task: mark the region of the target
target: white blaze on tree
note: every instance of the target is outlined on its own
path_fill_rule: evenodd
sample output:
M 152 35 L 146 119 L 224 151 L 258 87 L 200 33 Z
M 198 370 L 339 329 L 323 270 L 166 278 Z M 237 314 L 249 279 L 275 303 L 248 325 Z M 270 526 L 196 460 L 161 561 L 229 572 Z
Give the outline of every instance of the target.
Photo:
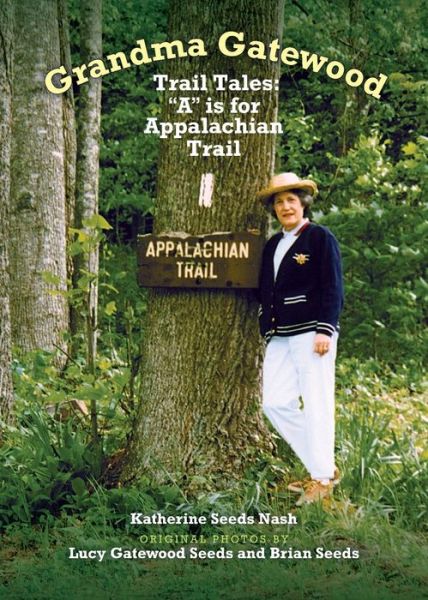
M 206 173 L 201 176 L 201 180 L 199 198 L 199 206 L 210 207 L 212 203 L 212 200 L 214 188 L 214 175 L 211 173 Z
M 68 310 L 66 298 L 60 293 L 52 294 L 51 289 L 64 290 L 66 278 L 66 229 L 63 122 L 62 99 L 46 90 L 44 83 L 44 75 L 60 62 L 60 45 L 58 24 L 57 3 L 49 0 L 14 2 L 14 59 L 12 112 L 13 116 L 11 164 L 10 264 L 11 270 L 10 289 L 13 343 L 25 351 L 41 348 L 53 351 L 56 345 L 65 348 L 62 334 L 68 329 Z

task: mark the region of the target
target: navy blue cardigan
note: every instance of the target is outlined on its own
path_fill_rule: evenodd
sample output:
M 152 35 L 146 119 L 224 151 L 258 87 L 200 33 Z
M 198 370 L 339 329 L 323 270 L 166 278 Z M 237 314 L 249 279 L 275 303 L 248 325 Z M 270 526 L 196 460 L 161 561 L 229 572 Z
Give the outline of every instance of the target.
M 313 331 L 332 336 L 334 332 L 339 330 L 339 316 L 343 306 L 343 288 L 341 258 L 337 241 L 333 234 L 325 227 L 308 222 L 298 233 L 298 237 L 283 258 L 275 282 L 273 261 L 275 250 L 283 234 L 281 232 L 273 236 L 265 245 L 259 283 L 259 300 L 261 304 L 259 311 L 260 332 L 268 340 L 273 336 L 290 336 Z

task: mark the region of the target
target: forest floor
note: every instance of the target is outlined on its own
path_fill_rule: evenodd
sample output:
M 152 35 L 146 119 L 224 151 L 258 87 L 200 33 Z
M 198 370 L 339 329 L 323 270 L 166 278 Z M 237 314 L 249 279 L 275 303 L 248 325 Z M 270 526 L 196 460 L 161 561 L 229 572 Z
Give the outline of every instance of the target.
M 60 440 L 57 425 L 43 413 L 27 414 L 22 431 L 15 431 L 7 444 L 0 448 L 5 460 L 0 465 L 0 515 L 5 522 L 0 550 L 0 598 L 15 600 L 131 599 L 214 600 L 221 599 L 358 600 L 421 600 L 428 597 L 427 524 L 428 454 L 426 450 L 426 393 L 424 387 L 410 385 L 396 378 L 391 381 L 357 365 L 344 363 L 338 367 L 337 438 L 336 456 L 343 478 L 331 501 L 295 509 L 296 496 L 286 490 L 286 482 L 306 475 L 283 442 L 277 439 L 277 457 L 256 455 L 256 463 L 236 485 L 224 490 L 212 488 L 190 496 L 175 483 L 154 487 L 148 479 L 133 487 L 108 489 L 94 483 L 89 489 L 79 477 L 71 485 L 52 451 L 53 442 L 61 456 L 78 462 L 85 448 L 82 438 L 63 427 Z M 209 521 L 195 530 L 185 525 L 130 526 L 130 513 L 136 511 L 149 515 L 159 511 L 166 515 L 252 515 L 255 523 L 217 525 Z M 111 548 L 184 552 L 185 558 L 114 558 Z M 258 524 L 259 513 L 296 517 L 297 524 Z M 93 558 L 71 558 L 78 550 L 106 552 Z M 287 552 L 285 556 L 276 559 L 273 548 Z M 210 551 L 218 552 L 212 558 L 198 553 Z M 338 552 L 328 559 L 326 551 Z M 177 534 L 178 538 L 168 539 L 164 536 Z M 304 549 L 311 557 L 301 558 Z M 55 496 L 56 503 L 44 504 Z
M 392 599 L 421 600 L 427 597 L 427 545 L 420 536 L 378 523 L 364 544 L 360 534 L 345 540 L 340 534 L 325 540 L 325 531 L 301 534 L 297 532 L 282 549 L 292 546 L 303 548 L 310 548 L 314 557 L 317 546 L 334 550 L 350 547 L 359 551 L 359 559 L 269 559 L 269 544 L 264 544 L 266 558 L 230 559 L 156 559 L 152 560 L 114 559 L 108 555 L 111 548 L 147 548 L 135 538 L 123 537 L 108 537 L 96 540 L 86 537 L 83 523 L 80 532 L 76 526 L 52 532 L 37 530 L 17 530 L 5 537 L 0 554 L 3 570 L 0 597 L 27 600 L 97 599 L 189 599 L 193 600 L 242 599 L 252 600 L 288 598 L 294 600 L 316 599 L 323 600 L 387 600 Z M 69 559 L 70 547 L 108 550 L 103 561 Z M 223 544 L 224 548 L 237 554 L 237 544 Z M 198 545 L 194 548 L 208 550 L 206 546 Z M 246 544 L 245 549 L 257 547 Z M 334 518 L 329 525 L 334 529 Z M 372 527 L 375 522 L 369 518 Z M 374 535 L 377 529 L 379 539 Z

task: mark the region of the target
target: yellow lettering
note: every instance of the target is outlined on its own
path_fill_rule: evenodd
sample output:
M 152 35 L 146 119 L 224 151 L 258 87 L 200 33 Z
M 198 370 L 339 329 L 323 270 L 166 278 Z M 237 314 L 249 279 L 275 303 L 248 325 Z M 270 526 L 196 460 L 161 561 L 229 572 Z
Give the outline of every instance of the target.
M 48 72 L 45 78 L 45 85 L 49 91 L 55 94 L 60 94 L 65 92 L 71 87 L 72 79 L 70 75 L 66 75 L 66 68 L 63 66 Z M 58 82 L 62 85 L 60 86 L 55 85 L 53 79 L 57 74 L 61 75 L 65 75 L 65 77 L 60 78 Z
M 296 65 L 297 63 L 297 59 L 299 58 L 299 54 L 298 50 L 292 47 L 287 47 L 282 51 L 281 56 L 281 60 L 284 64 L 291 65 Z
M 80 85 L 89 81 L 89 80 L 84 74 L 87 69 L 87 67 L 84 63 L 83 65 L 73 68 L 71 71 L 77 75 L 77 80 L 75 84 Z
M 111 67 L 110 71 L 113 72 L 127 68 L 131 66 L 123 52 L 118 52 L 114 54 L 107 55 L 107 59 L 111 62 Z
M 203 251 L 203 257 L 206 258 L 211 258 L 212 256 L 212 242 L 210 241 L 206 241 L 204 242 Z
M 184 49 L 183 44 L 180 40 L 176 40 L 171 42 L 165 42 L 152 44 L 152 48 L 154 51 L 154 56 L 152 60 L 155 61 L 167 59 L 172 59 L 178 57 L 183 57 L 187 56 L 187 52 Z M 166 55 L 165 57 L 163 53 L 165 51 Z M 175 50 L 177 53 L 176 55 Z
M 139 39 L 141 40 L 137 40 L 137 46 L 132 50 L 130 54 L 130 58 L 131 62 L 135 65 L 139 65 L 153 62 L 148 55 L 147 47 L 144 39 Z
M 328 65 L 326 69 L 326 72 L 329 77 L 333 79 L 338 79 L 342 77 L 344 72 L 344 65 L 341 63 L 337 61 L 333 61 L 328 63 Z
M 193 256 L 194 257 L 202 257 L 202 253 L 201 246 L 199 243 L 196 243 L 194 247 Z
M 151 256 L 155 257 L 156 256 L 154 242 L 152 241 L 148 244 L 146 252 L 146 257 Z
M 197 264 L 195 267 L 193 275 L 196 279 L 196 277 L 204 278 L 204 272 L 201 263 L 197 263 Z
M 387 80 L 387 76 L 381 73 L 380 72 L 378 80 L 376 77 L 368 78 L 364 85 L 364 90 L 367 94 L 372 96 L 380 100 L 380 92 Z
M 105 66 L 102 60 L 100 59 L 95 59 L 88 63 L 88 68 L 90 69 L 89 73 L 91 78 L 98 78 L 108 74 L 110 72 L 109 71 Z
M 207 51 L 206 53 L 204 43 L 202 39 L 192 39 L 188 41 L 190 45 L 188 49 L 188 55 L 193 57 L 196 56 L 207 56 Z
M 245 44 L 241 43 L 241 44 L 236 43 L 232 44 L 232 49 L 228 49 L 227 44 L 229 38 L 235 38 L 242 42 L 244 39 L 244 32 L 239 32 L 229 31 L 222 34 L 219 39 L 218 43 L 219 51 L 226 56 L 238 56 L 242 54 L 245 49 Z
M 184 268 L 184 276 L 185 278 L 189 278 L 192 277 L 193 273 L 193 264 L 191 263 L 185 263 Z
M 216 273 L 215 275 L 214 268 L 214 263 L 210 263 L 206 265 L 208 266 L 209 264 L 209 269 L 208 273 L 207 278 L 213 279 L 217 279 L 218 277 Z
M 247 242 L 240 242 L 239 251 L 239 258 L 249 258 L 249 243 Z
M 167 257 L 173 252 L 175 244 L 174 243 L 171 239 L 166 242 L 166 246 L 165 253 Z
M 318 55 L 313 53 L 311 54 L 307 51 L 302 50 L 300 53 L 302 60 L 302 67 L 305 69 L 313 68 L 311 69 L 315 72 L 318 72 L 321 68 L 328 60 L 328 58 L 323 56 L 319 57 Z
M 356 69 L 350 69 L 347 73 L 345 79 L 346 83 L 352 87 L 356 87 L 360 85 L 362 82 L 364 78 L 363 74 L 360 70 Z
M 222 242 L 214 242 L 213 245 L 213 254 L 214 258 L 223 258 L 223 246 Z
M 163 241 L 158 240 L 157 243 L 157 251 L 156 255 L 158 258 L 165 249 L 165 242 Z
M 264 43 L 258 40 L 250 42 L 250 47 L 248 51 L 248 56 L 251 58 L 255 59 L 266 60 L 265 47 Z
M 238 258 L 238 254 L 237 247 L 236 243 L 232 243 L 230 247 L 228 258 Z

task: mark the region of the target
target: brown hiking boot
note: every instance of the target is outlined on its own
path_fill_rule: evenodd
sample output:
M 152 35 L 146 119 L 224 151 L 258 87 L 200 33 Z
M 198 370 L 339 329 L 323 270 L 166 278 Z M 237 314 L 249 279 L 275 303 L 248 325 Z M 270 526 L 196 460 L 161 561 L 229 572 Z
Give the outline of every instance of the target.
M 296 506 L 301 506 L 305 504 L 310 504 L 324 499 L 330 497 L 331 493 L 333 489 L 333 482 L 331 481 L 327 484 L 323 484 L 317 480 L 310 480 L 306 486 L 303 493 L 296 503 Z
M 341 479 L 341 475 L 340 470 L 336 467 L 335 467 L 333 479 L 331 480 L 334 486 L 338 485 L 340 483 Z
M 296 493 L 303 493 L 306 485 L 311 481 L 310 477 L 300 480 L 294 481 L 287 485 L 287 490 Z M 334 477 L 330 480 L 334 486 L 338 485 L 341 479 L 341 475 L 339 469 L 335 466 Z
M 290 483 L 287 486 L 287 490 L 288 490 L 295 493 L 301 493 L 303 492 L 305 487 L 311 480 L 311 478 L 310 477 L 302 480 L 298 480 Z

